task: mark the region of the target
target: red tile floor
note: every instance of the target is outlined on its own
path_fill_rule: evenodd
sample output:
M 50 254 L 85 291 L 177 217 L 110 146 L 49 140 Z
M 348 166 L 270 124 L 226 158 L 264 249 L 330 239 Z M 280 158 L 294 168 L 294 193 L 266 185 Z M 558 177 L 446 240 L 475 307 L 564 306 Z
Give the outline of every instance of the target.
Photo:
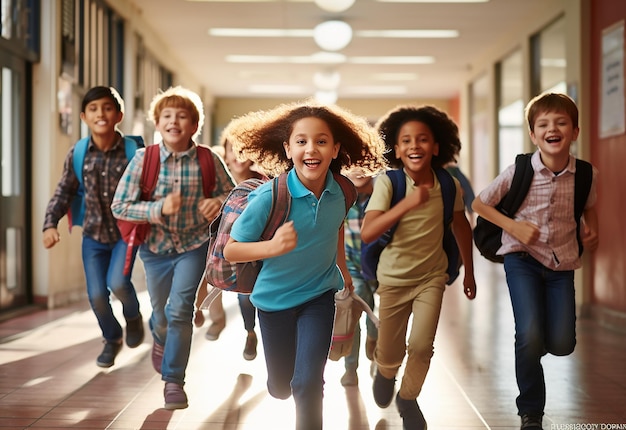
M 190 406 L 185 410 L 169 411 L 163 409 L 163 383 L 152 368 L 150 360 L 150 337 L 137 349 L 124 348 L 111 369 L 100 369 L 94 362 L 102 347 L 95 319 L 85 303 L 57 310 L 35 312 L 0 323 L 0 429 L 40 428 L 57 429 L 241 429 L 292 429 L 294 420 L 293 400 L 274 400 L 265 390 L 265 371 L 261 344 L 256 360 L 249 362 L 242 358 L 245 335 L 235 295 L 226 294 L 223 301 L 227 312 L 227 327 L 216 342 L 203 338 L 208 325 L 195 329 L 186 385 Z M 458 285 L 451 286 L 446 293 L 431 369 L 418 399 L 431 430 L 494 429 L 519 429 L 515 406 L 516 389 L 513 362 L 513 321 L 501 267 L 477 258 L 478 295 L 474 303 L 464 299 Z M 626 429 L 626 336 L 600 327 L 592 321 L 581 319 L 578 325 L 578 347 L 569 357 L 548 357 L 544 359 L 548 399 L 544 421 L 544 429 Z M 363 352 L 359 370 L 360 386 L 344 388 L 339 383 L 344 363 L 331 361 L 327 364 L 324 409 L 325 430 L 401 430 L 401 421 L 393 405 L 381 410 L 374 403 L 371 392 L 370 365 Z M 149 301 L 142 280 L 143 273 L 135 273 L 143 314 L 150 315 Z M 114 302 L 116 312 L 122 312 L 118 302 Z

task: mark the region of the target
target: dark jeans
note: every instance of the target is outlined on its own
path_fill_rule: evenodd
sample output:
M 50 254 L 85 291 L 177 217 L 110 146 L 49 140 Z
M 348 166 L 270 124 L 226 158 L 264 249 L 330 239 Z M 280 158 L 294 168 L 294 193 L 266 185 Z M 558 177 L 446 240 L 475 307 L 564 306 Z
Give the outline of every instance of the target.
M 331 343 L 335 309 L 334 298 L 334 290 L 329 290 L 317 298 L 296 307 L 276 312 L 266 312 L 258 310 L 259 319 L 268 375 L 268 392 L 275 398 L 286 399 L 293 393 L 296 409 L 296 430 L 322 429 L 323 375 Z
M 554 271 L 547 268 L 526 253 L 512 253 L 504 256 L 504 265 L 515 321 L 515 363 L 517 383 L 520 393 L 516 401 L 519 415 L 528 414 L 543 414 L 546 400 L 545 380 L 540 358 L 547 353 L 560 356 L 572 354 L 576 343 L 576 326 L 574 276 L 574 271 Z
M 244 326 L 245 330 L 249 332 L 254 330 L 256 323 L 256 309 L 250 300 L 250 296 L 246 294 L 238 294 L 238 300 L 241 313 L 244 322 Z

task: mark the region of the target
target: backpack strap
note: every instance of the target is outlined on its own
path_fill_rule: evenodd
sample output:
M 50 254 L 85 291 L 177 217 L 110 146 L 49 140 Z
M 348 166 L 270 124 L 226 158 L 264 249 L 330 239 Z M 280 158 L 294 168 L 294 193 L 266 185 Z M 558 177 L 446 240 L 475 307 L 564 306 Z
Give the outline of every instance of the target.
M 456 187 L 452 176 L 445 168 L 438 168 L 434 170 L 440 184 L 443 202 L 444 212 L 444 225 L 447 226 L 452 223 L 454 214 L 454 204 L 456 197 Z
M 160 146 L 157 144 L 153 144 L 146 147 L 143 163 L 140 182 L 141 194 L 141 200 L 148 201 L 152 199 L 152 194 L 155 190 L 160 168 Z
M 214 189 L 216 185 L 216 171 L 211 149 L 196 144 L 197 155 L 200 166 L 203 188 L 203 192 L 206 199 L 212 197 Z
M 390 208 L 394 206 L 406 196 L 406 181 L 403 169 L 394 169 L 386 171 L 387 176 L 390 178 L 392 186 L 392 196 L 390 204 Z M 398 222 L 379 237 L 378 242 L 385 247 L 391 240 L 398 226 Z
M 76 176 L 79 182 L 79 192 L 82 196 L 83 191 L 83 168 L 84 162 L 90 139 L 89 135 L 87 137 L 80 139 L 76 144 L 74 148 L 73 157 L 73 168 Z
M 356 188 L 350 179 L 338 173 L 333 172 L 333 176 L 335 180 L 341 188 L 344 195 L 345 200 L 346 214 L 348 213 L 349 209 L 353 206 L 357 199 L 358 195 Z
M 272 204 L 266 225 L 261 236 L 261 240 L 268 240 L 272 238 L 276 231 L 287 219 L 291 205 L 291 196 L 288 189 L 287 182 L 287 177 L 288 173 L 285 172 L 272 179 Z
M 511 184 L 510 189 L 497 206 L 498 209 L 505 215 L 512 218 L 519 209 L 527 194 L 531 184 L 534 173 L 531 162 L 532 154 L 517 154 L 515 161 L 515 172 Z
M 575 184 L 574 197 L 574 214 L 577 226 L 577 238 L 579 246 L 579 256 L 582 255 L 583 249 L 582 241 L 580 235 L 580 222 L 591 188 L 593 177 L 593 169 L 590 163 L 576 158 Z

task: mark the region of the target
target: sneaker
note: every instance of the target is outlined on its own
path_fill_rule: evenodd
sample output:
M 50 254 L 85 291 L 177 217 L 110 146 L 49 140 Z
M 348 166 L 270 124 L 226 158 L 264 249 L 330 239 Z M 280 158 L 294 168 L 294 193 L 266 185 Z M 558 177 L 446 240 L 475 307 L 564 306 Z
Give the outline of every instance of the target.
M 377 340 L 369 336 L 367 336 L 365 348 L 366 352 L 366 356 L 371 362 L 373 359 L 376 346 Z
M 221 333 L 225 327 L 225 319 L 224 319 L 212 322 L 207 331 L 205 335 L 206 340 L 214 341 L 218 339 Z
M 104 341 L 104 347 L 102 352 L 97 358 L 96 362 L 97 366 L 104 368 L 108 368 L 114 365 L 115 359 L 122 347 L 122 342 L 112 342 Z
M 182 386 L 176 383 L 170 382 L 166 382 L 164 389 L 164 399 L 165 401 L 164 408 L 168 410 L 180 409 L 184 409 L 188 407 L 188 401 L 187 396 Z
M 244 359 L 250 361 L 255 359 L 257 355 L 257 344 L 258 342 L 256 334 L 254 331 L 248 332 L 248 333 L 243 354 Z
M 351 369 L 346 369 L 346 370 L 340 381 L 342 386 L 346 387 L 349 386 L 357 386 L 358 384 L 358 377 L 356 369 L 355 369 L 349 368 Z
M 399 392 L 396 396 L 396 405 L 403 421 L 403 430 L 427 430 L 427 424 L 416 400 L 406 400 L 400 397 Z
M 144 327 L 142 317 L 140 313 L 137 317 L 131 320 L 126 320 L 126 338 L 125 340 L 128 347 L 134 348 L 142 344 L 144 339 Z
M 151 358 L 153 367 L 157 373 L 161 374 L 162 363 L 164 351 L 164 346 L 159 344 L 155 339 L 153 343 Z
M 388 407 L 393 399 L 393 395 L 395 387 L 395 378 L 388 379 L 381 375 L 378 370 L 374 378 L 373 387 L 373 393 L 374 399 L 376 403 L 380 408 L 384 408 Z
M 521 417 L 521 425 L 520 430 L 543 430 L 542 425 L 542 416 L 538 414 L 523 414 Z

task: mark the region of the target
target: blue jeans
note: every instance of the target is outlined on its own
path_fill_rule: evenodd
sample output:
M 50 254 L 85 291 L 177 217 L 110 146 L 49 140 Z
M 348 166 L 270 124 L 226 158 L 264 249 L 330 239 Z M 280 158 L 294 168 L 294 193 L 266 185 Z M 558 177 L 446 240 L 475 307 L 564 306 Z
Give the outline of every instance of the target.
M 354 276 L 352 278 L 355 292 L 360 297 L 369 305 L 372 310 L 374 309 L 374 293 L 378 285 L 376 280 L 367 281 L 361 278 Z M 359 362 L 360 343 L 361 335 L 360 320 L 355 327 L 352 350 L 350 354 L 344 359 L 345 369 L 357 369 Z M 378 335 L 378 330 L 373 322 L 368 316 L 366 319 L 366 325 L 367 337 L 377 339 Z
M 164 346 L 164 352 L 162 364 L 162 380 L 184 385 L 185 373 L 190 353 L 193 328 L 192 324 L 195 296 L 205 268 L 208 245 L 208 241 L 196 249 L 183 253 L 156 254 L 151 252 L 145 244 L 141 246 L 139 252 L 145 268 L 147 286 L 152 307 L 152 313 L 149 323 L 154 341 Z
M 268 375 L 268 392 L 275 398 L 286 399 L 293 393 L 296 409 L 296 430 L 322 429 L 322 424 L 324 371 L 330 349 L 335 311 L 334 290 L 329 290 L 317 298 L 296 307 L 276 312 L 265 312 L 259 309 L 258 313 Z
M 124 319 L 134 319 L 139 316 L 140 308 L 135 289 L 131 281 L 131 275 L 124 276 L 123 271 L 126 256 L 127 244 L 121 239 L 113 244 L 105 244 L 84 235 L 82 242 L 82 258 L 86 279 L 88 298 L 92 309 L 96 317 L 104 338 L 108 342 L 117 342 L 123 338 L 123 330 L 113 313 L 110 300 L 111 291 L 122 304 Z M 135 247 L 133 255 L 133 263 L 137 251 Z M 130 273 L 132 274 L 132 264 Z
M 250 300 L 250 296 L 246 294 L 238 294 L 238 300 L 241 313 L 243 318 L 244 326 L 245 330 L 249 332 L 254 330 L 256 323 L 256 307 L 252 304 Z
M 511 253 L 504 256 L 504 265 L 515 321 L 515 363 L 517 383 L 520 393 L 516 400 L 519 415 L 530 414 L 543 414 L 546 400 L 545 380 L 540 358 L 547 353 L 560 356 L 572 354 L 576 343 L 576 326 L 574 276 L 574 271 L 554 271 L 547 268 L 526 253 Z

